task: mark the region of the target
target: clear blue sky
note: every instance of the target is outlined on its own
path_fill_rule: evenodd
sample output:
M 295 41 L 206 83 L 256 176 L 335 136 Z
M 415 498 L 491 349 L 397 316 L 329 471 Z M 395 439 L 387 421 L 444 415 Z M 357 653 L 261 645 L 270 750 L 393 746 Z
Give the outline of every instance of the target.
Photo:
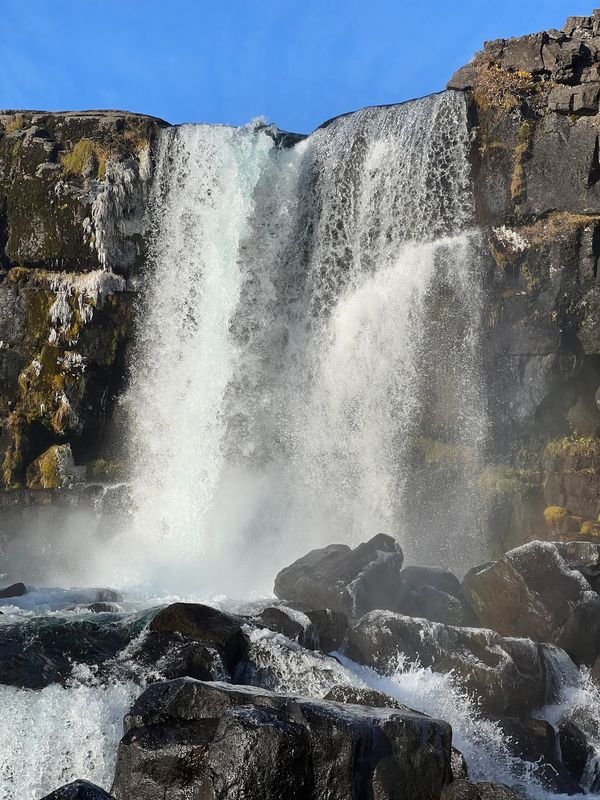
M 308 132 L 329 117 L 367 105 L 397 102 L 442 89 L 451 73 L 470 58 L 485 39 L 513 36 L 561 26 L 568 15 L 591 13 L 591 8 L 578 0 L 466 0 L 462 2 L 383 0 L 158 0 L 0 0 L 0 108 L 78 109 L 87 108 L 117 108 L 157 115 L 174 123 L 187 121 L 241 124 L 260 114 L 287 130 Z

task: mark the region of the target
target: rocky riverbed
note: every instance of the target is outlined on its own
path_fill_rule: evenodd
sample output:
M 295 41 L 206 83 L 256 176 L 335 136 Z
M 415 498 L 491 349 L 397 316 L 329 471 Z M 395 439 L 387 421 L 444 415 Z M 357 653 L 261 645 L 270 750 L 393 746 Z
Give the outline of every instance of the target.
M 0 683 L 18 692 L 40 692 L 79 681 L 108 689 L 118 683 L 134 686 L 114 752 L 101 755 L 115 769 L 107 784 L 103 764 L 88 764 L 81 778 L 46 795 L 53 798 L 168 798 L 348 798 L 389 797 L 414 799 L 544 797 L 600 791 L 599 734 L 594 708 L 581 706 L 581 698 L 595 696 L 594 682 L 600 672 L 600 639 L 591 620 L 600 618 L 596 576 L 600 569 L 600 546 L 592 543 L 556 544 L 533 542 L 508 552 L 502 559 L 470 570 L 462 581 L 445 568 L 405 566 L 401 547 L 383 533 L 356 548 L 336 544 L 312 551 L 281 571 L 275 582 L 276 597 L 234 611 L 186 601 L 135 611 L 115 590 L 41 591 L 17 584 L 3 590 L 0 636 Z M 103 789 L 91 783 L 96 769 L 103 776 Z M 39 614 L 42 596 L 47 601 L 46 613 Z

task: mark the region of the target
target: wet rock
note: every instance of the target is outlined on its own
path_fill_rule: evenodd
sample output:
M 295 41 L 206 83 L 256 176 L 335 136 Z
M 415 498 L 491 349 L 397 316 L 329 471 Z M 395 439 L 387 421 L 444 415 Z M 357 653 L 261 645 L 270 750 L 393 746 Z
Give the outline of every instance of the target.
M 95 613 L 117 613 L 121 611 L 121 607 L 115 603 L 105 602 L 96 602 L 89 604 L 86 608 L 91 611 Z
M 379 691 L 368 688 L 363 688 L 339 684 L 332 687 L 323 699 L 334 702 L 368 706 L 378 708 L 392 708 L 399 709 L 411 712 L 412 710 L 392 697 Z
M 460 597 L 461 593 L 461 585 L 459 579 L 449 570 L 441 567 L 413 566 L 405 566 L 401 572 L 402 585 L 409 590 L 413 590 L 425 586 L 431 587 L 455 597 Z
M 346 545 L 333 545 L 312 551 L 281 571 L 275 579 L 275 594 L 282 600 L 302 603 L 312 609 L 329 608 L 349 616 L 358 616 L 373 608 L 397 608 L 400 594 L 400 571 L 404 557 L 399 546 L 393 538 L 382 533 L 353 549 Z
M 504 638 L 492 630 L 461 628 L 408 617 L 390 612 L 374 611 L 365 615 L 349 628 L 347 654 L 359 663 L 373 667 L 384 674 L 395 669 L 400 657 L 440 672 L 453 672 L 457 681 L 481 698 L 483 710 L 492 715 L 507 715 L 519 713 L 542 705 L 555 695 L 565 662 L 570 663 L 568 657 L 556 648 L 539 645 L 528 639 Z
M 545 542 L 533 542 L 510 551 L 501 559 L 478 572 L 471 572 L 463 583 L 463 588 L 482 625 L 492 628 L 505 636 L 517 636 L 530 637 L 538 641 L 553 642 L 563 648 L 578 663 L 592 664 L 600 651 L 600 596 L 591 590 L 589 584 L 580 572 L 570 568 L 553 544 Z
M 443 789 L 441 800 L 519 800 L 519 796 L 507 787 L 502 785 L 482 782 L 476 783 L 470 783 L 465 780 L 458 780 Z
M 114 800 L 113 796 L 109 794 L 101 788 L 90 782 L 85 780 L 76 780 L 59 788 L 42 798 L 42 800 Z
M 40 689 L 52 683 L 67 681 L 75 664 L 102 667 L 124 649 L 143 628 L 145 621 L 143 616 L 135 615 L 123 619 L 61 618 L 53 616 L 41 617 L 0 626 L 0 684 L 32 689 Z
M 233 616 L 201 604 L 185 603 L 175 603 L 160 611 L 153 619 L 149 626 L 152 631 L 171 634 L 178 633 L 186 638 L 214 648 L 221 653 L 227 669 L 231 672 L 247 652 L 247 641 L 242 631 L 240 622 Z
M 27 594 L 27 588 L 23 582 L 17 582 L 3 589 L 0 589 L 0 599 L 10 598 L 23 596 Z
M 514 717 L 501 719 L 500 724 L 506 736 L 506 743 L 509 749 L 519 758 L 533 765 L 534 772 L 537 778 L 547 791 L 556 793 L 575 794 L 580 792 L 581 788 L 563 762 L 557 732 L 551 724 L 543 720 L 531 718 Z
M 304 647 L 315 650 L 319 648 L 319 634 L 309 617 L 302 612 L 287 607 L 268 607 L 259 614 L 255 621 L 260 625 L 276 632 L 281 633 L 289 639 L 297 642 Z
M 348 627 L 348 620 L 345 614 L 331 609 L 306 610 L 306 615 L 311 621 L 318 634 L 320 648 L 323 652 L 328 653 L 339 649 L 345 641 Z
M 576 783 L 580 783 L 583 777 L 587 762 L 593 751 L 589 743 L 585 734 L 577 724 L 570 720 L 560 724 L 558 733 L 563 762 L 566 769 Z
M 418 617 L 450 625 L 463 626 L 477 626 L 479 622 L 471 607 L 466 603 L 455 596 L 428 585 L 424 585 L 402 595 L 401 612 L 407 616 Z
M 173 679 L 187 676 L 202 680 L 227 680 L 231 678 L 229 666 L 220 647 L 194 640 L 177 633 L 150 630 L 138 642 L 134 642 L 129 648 L 127 663 L 123 665 L 126 675 L 128 669 L 132 666 L 134 673 L 141 668 L 147 679 Z
M 345 705 L 273 693 L 247 687 L 185 679 L 153 685 L 143 693 L 124 720 L 125 735 L 119 746 L 113 793 L 120 800 L 139 795 L 148 800 L 182 800 L 192 793 L 197 800 L 241 798 L 261 800 L 294 798 L 342 800 L 392 796 L 409 800 L 436 800 L 450 777 L 450 727 L 445 723 L 400 710 Z
M 85 467 L 77 467 L 73 459 L 71 448 L 69 444 L 54 445 L 49 448 L 29 465 L 26 472 L 28 489 L 56 489 L 70 486 L 83 481 L 85 477 Z

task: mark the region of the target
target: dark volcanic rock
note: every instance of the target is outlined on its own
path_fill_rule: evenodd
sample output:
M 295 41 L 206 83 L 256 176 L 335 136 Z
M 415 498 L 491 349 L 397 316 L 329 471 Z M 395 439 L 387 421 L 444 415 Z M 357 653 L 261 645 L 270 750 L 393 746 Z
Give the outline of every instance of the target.
M 518 796 L 506 786 L 488 783 L 470 783 L 465 780 L 457 780 L 444 789 L 441 796 L 441 800 L 519 800 Z
M 580 783 L 582 779 L 588 759 L 592 755 L 593 750 L 587 739 L 586 735 L 577 724 L 570 720 L 562 723 L 559 727 L 559 741 L 563 764 L 575 782 Z
M 152 631 L 170 634 L 177 633 L 188 639 L 216 648 L 222 654 L 224 663 L 231 672 L 247 652 L 247 641 L 242 631 L 241 624 L 231 615 L 201 604 L 185 603 L 176 603 L 160 611 L 153 619 L 149 626 Z
M 347 652 L 355 661 L 375 668 L 384 673 L 396 667 L 399 656 L 441 672 L 453 672 L 457 680 L 480 697 L 484 710 L 493 715 L 511 715 L 541 706 L 553 696 L 558 688 L 559 674 L 570 663 L 568 657 L 557 648 L 539 645 L 528 639 L 504 638 L 492 630 L 461 628 L 408 617 L 390 612 L 374 611 L 365 615 L 349 628 Z
M 405 615 L 415 617 L 421 617 L 429 620 L 457 626 L 477 626 L 479 622 L 471 607 L 462 600 L 452 595 L 428 585 L 423 585 L 403 594 L 400 611 Z
M 392 796 L 402 800 L 436 800 L 450 777 L 450 729 L 447 724 L 407 711 L 346 705 L 277 694 L 247 687 L 183 679 L 154 685 L 145 691 L 124 720 L 125 735 L 120 743 L 113 792 L 119 800 L 141 795 L 147 800 L 183 800 L 192 794 L 198 800 L 241 798 L 261 800 L 296 798 L 342 800 Z
M 345 614 L 329 609 L 317 609 L 306 611 L 306 616 L 310 619 L 318 634 L 320 649 L 324 652 L 328 653 L 340 648 L 344 642 L 346 637 L 348 626 L 348 620 Z
M 558 734 L 551 724 L 543 720 L 530 718 L 501 718 L 500 724 L 507 737 L 506 742 L 509 749 L 521 759 L 534 765 L 534 771 L 537 778 L 544 787 L 549 791 L 557 793 L 572 794 L 579 793 L 581 789 L 571 772 L 563 762 Z
M 109 794 L 99 787 L 85 780 L 76 780 L 59 788 L 42 798 L 42 800 L 114 800 L 113 796 Z
M 433 587 L 439 591 L 459 598 L 461 594 L 461 585 L 459 580 L 450 570 L 440 567 L 413 566 L 405 566 L 401 572 L 403 586 L 410 590 L 414 590 L 424 586 Z
M 501 559 L 478 572 L 470 572 L 462 585 L 482 624 L 508 636 L 528 636 L 538 641 L 553 642 L 564 648 L 576 662 L 592 664 L 600 650 L 600 596 L 591 590 L 588 582 L 580 572 L 569 568 L 556 546 L 546 542 L 532 542 L 509 552 Z
M 310 618 L 302 612 L 284 607 L 268 607 L 261 612 L 256 619 L 257 623 L 266 628 L 281 633 L 291 640 L 296 641 L 302 646 L 314 650 L 319 649 L 319 635 Z
M 125 619 L 89 618 L 66 619 L 49 616 L 0 626 L 0 683 L 32 689 L 40 689 L 52 683 L 65 681 L 71 674 L 74 664 L 81 664 L 97 666 L 102 665 L 118 654 L 144 626 L 143 617 L 132 616 Z
M 403 560 L 403 553 L 393 537 L 380 534 L 353 549 L 346 545 L 333 545 L 312 551 L 281 571 L 275 579 L 275 594 L 283 600 L 301 603 L 313 609 L 328 608 L 349 615 L 358 616 L 374 608 L 397 608 L 401 584 L 399 575 Z
M 24 583 L 19 582 L 11 585 L 3 589 L 0 589 L 0 599 L 4 599 L 8 598 L 19 597 L 27 594 L 27 588 Z

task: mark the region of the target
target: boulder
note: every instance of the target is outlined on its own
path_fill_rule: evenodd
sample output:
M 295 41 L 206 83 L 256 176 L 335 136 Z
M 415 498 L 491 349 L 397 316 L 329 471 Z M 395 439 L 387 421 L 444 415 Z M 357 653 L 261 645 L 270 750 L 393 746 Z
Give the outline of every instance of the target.
M 565 768 L 575 782 L 581 783 L 588 760 L 593 753 L 593 749 L 588 741 L 585 733 L 576 723 L 571 720 L 560 723 L 558 734 L 563 763 Z
M 401 612 L 408 616 L 417 617 L 456 626 L 477 626 L 479 622 L 471 607 L 462 600 L 452 595 L 428 585 L 424 585 L 404 593 L 401 604 Z
M 169 634 L 178 633 L 186 639 L 207 645 L 222 654 L 223 661 L 229 671 L 233 671 L 247 651 L 247 642 L 239 620 L 231 615 L 205 605 L 189 603 L 175 603 L 161 610 L 152 620 L 149 627 L 151 631 Z
M 404 567 L 401 572 L 402 585 L 411 591 L 423 586 L 433 587 L 439 591 L 449 594 L 455 597 L 461 597 L 461 585 L 459 580 L 450 570 L 440 567 L 417 566 L 413 565 Z
M 54 489 L 67 487 L 77 483 L 81 483 L 85 478 L 85 467 L 77 467 L 74 461 L 70 444 L 52 445 L 29 465 L 26 472 L 27 478 L 27 484 L 30 489 Z
M 484 711 L 492 715 L 512 715 L 541 706 L 556 696 L 565 672 L 569 665 L 574 669 L 567 656 L 556 647 L 537 644 L 528 639 L 504 638 L 492 630 L 455 627 L 413 618 L 390 612 L 374 611 L 365 615 L 349 628 L 347 651 L 350 658 L 384 673 L 395 670 L 400 657 L 440 672 L 452 672 L 456 680 L 479 697 Z
M 27 588 L 25 584 L 21 582 L 17 582 L 3 589 L 0 589 L 0 599 L 14 598 L 23 596 L 27 594 Z
M 476 783 L 471 783 L 466 780 L 458 780 L 443 789 L 441 800 L 519 800 L 519 796 L 507 787 L 502 785 L 482 782 Z
M 535 541 L 510 551 L 502 558 L 477 572 L 471 571 L 463 582 L 463 588 L 481 623 L 506 636 L 530 637 L 538 641 L 553 642 L 563 648 L 578 663 L 592 664 L 600 650 L 600 598 L 580 572 L 570 568 L 556 546 L 550 543 Z
M 152 685 L 142 694 L 124 720 L 125 734 L 119 745 L 113 792 L 117 800 L 140 796 L 147 800 L 182 800 L 191 796 L 198 800 L 314 800 L 325 797 L 336 800 L 394 797 L 400 800 L 436 800 L 451 777 L 451 730 L 447 724 L 413 712 L 321 701 L 228 684 L 183 679 Z
M 349 616 L 359 616 L 367 611 L 377 608 L 397 609 L 401 590 L 400 572 L 403 561 L 403 555 L 400 547 L 393 538 L 384 534 L 380 534 L 352 549 L 347 545 L 331 545 L 310 552 L 279 572 L 275 580 L 275 593 L 280 599 L 303 604 L 312 609 L 329 608 Z
M 291 640 L 296 641 L 302 646 L 314 650 L 319 649 L 319 634 L 309 617 L 302 612 L 286 607 L 267 607 L 255 618 L 255 622 L 261 626 L 282 634 Z
M 537 779 L 547 791 L 562 794 L 580 794 L 581 788 L 563 761 L 557 732 L 549 722 L 540 719 L 517 717 L 500 719 L 500 724 L 506 736 L 506 743 L 510 751 L 523 761 L 530 763 Z
M 348 620 L 345 614 L 331 609 L 306 610 L 306 615 L 312 623 L 318 634 L 320 648 L 323 652 L 328 653 L 339 649 L 345 641 L 348 627 Z
M 101 788 L 85 780 L 76 780 L 59 788 L 42 798 L 42 800 L 114 800 L 113 796 L 109 794 Z

